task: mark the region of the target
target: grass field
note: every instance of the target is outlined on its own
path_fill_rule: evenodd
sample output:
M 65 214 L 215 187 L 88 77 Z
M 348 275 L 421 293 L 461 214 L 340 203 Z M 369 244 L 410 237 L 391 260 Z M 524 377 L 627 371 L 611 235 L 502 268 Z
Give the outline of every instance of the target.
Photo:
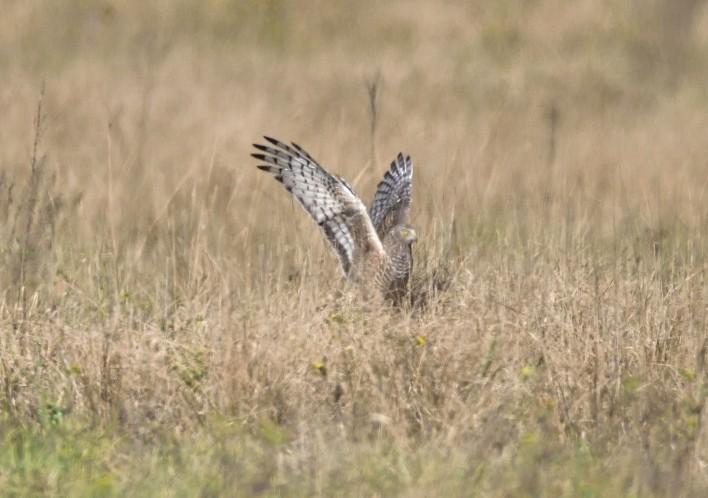
M 402 2 L 169 1 L 4 0 L 0 27 L 0 496 L 707 496 L 708 477 L 708 9 L 698 0 L 582 0 Z M 420 239 L 414 249 L 413 306 L 396 311 L 362 304 L 342 279 L 335 256 L 308 217 L 270 177 L 258 171 L 249 154 L 264 134 L 298 142 L 326 167 L 346 177 L 368 202 L 389 163 L 400 150 L 413 156 L 415 168 L 412 220 Z

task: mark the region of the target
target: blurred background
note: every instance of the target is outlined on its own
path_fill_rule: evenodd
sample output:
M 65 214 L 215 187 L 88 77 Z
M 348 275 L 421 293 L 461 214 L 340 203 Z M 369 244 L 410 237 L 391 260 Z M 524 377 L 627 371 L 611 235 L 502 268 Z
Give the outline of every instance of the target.
M 62 200 L 83 203 L 81 215 L 97 228 L 109 217 L 118 226 L 125 220 L 134 225 L 138 208 L 147 220 L 157 215 L 187 177 L 211 174 L 217 191 L 257 177 L 248 156 L 250 144 L 264 134 L 298 142 L 327 167 L 355 181 L 367 199 L 381 172 L 400 149 L 414 156 L 422 208 L 427 203 L 424 188 L 443 189 L 448 209 L 473 207 L 477 215 L 497 216 L 528 201 L 506 195 L 552 195 L 555 183 L 547 179 L 566 174 L 564 189 L 579 180 L 585 189 L 605 191 L 622 182 L 622 196 L 642 187 L 674 204 L 698 186 L 704 188 L 707 126 L 708 14 L 701 0 L 579 0 L 400 2 L 349 2 L 225 1 L 4 1 L 0 26 L 0 63 L 3 75 L 0 166 L 9 174 L 27 173 L 34 136 L 33 122 L 41 88 L 45 84 L 44 119 L 39 152 L 56 176 Z M 112 206 L 94 200 L 111 181 Z M 674 188 L 666 192 L 658 186 L 669 178 Z
M 707 227 L 708 87 L 708 10 L 700 0 L 580 0 L 397 2 L 184 1 L 4 1 L 0 29 L 1 105 L 0 140 L 0 207 L 8 221 L 2 229 L 7 249 L 25 265 L 51 252 L 50 274 L 67 261 L 64 252 L 94 254 L 98 247 L 146 261 L 204 242 L 214 258 L 238 253 L 243 269 L 260 246 L 261 257 L 272 258 L 271 245 L 296 248 L 278 256 L 294 269 L 300 265 L 312 234 L 307 216 L 292 216 L 292 202 L 255 169 L 250 146 L 265 134 L 301 144 L 325 167 L 349 179 L 367 202 L 389 161 L 400 151 L 411 154 L 416 164 L 413 221 L 427 240 L 465 251 L 489 242 L 523 245 L 533 241 L 576 243 L 641 239 L 654 250 L 665 244 L 680 245 Z M 282 230 L 284 217 L 301 230 Z

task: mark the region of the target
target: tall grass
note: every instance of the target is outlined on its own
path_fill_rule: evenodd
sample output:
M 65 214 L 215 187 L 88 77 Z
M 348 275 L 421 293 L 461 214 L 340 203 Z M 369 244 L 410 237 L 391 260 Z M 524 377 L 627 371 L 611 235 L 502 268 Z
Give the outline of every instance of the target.
M 702 4 L 685 1 L 668 21 L 626 2 L 448 2 L 444 5 L 319 2 L 298 8 L 286 2 L 177 2 L 165 4 L 35 1 L 8 4 L 0 22 L 0 62 L 7 68 L 0 94 L 0 292 L 0 491 L 9 495 L 339 495 L 703 496 L 708 489 L 706 407 L 708 175 L 706 171 L 705 14 Z M 400 310 L 371 308 L 340 277 L 336 259 L 308 217 L 249 159 L 250 145 L 264 134 L 298 142 L 326 167 L 348 179 L 368 202 L 389 161 L 402 149 L 415 163 L 413 222 L 421 239 L 414 249 L 414 306 Z

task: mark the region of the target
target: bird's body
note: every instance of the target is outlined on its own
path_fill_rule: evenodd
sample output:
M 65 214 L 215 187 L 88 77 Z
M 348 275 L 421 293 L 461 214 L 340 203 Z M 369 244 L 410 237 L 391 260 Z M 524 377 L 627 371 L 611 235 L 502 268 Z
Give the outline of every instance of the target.
M 361 284 L 366 295 L 378 293 L 400 305 L 407 294 L 412 262 L 411 244 L 417 240 L 415 230 L 407 224 L 412 196 L 412 163 L 410 158 L 399 154 L 379 184 L 369 211 L 349 184 L 343 179 L 326 171 L 311 156 L 295 143 L 289 145 L 268 137 L 263 137 L 274 146 L 253 144 L 260 152 L 251 155 L 269 164 L 257 166 L 262 170 L 272 173 L 299 202 L 321 229 L 329 242 L 337 253 L 344 275 L 348 280 Z

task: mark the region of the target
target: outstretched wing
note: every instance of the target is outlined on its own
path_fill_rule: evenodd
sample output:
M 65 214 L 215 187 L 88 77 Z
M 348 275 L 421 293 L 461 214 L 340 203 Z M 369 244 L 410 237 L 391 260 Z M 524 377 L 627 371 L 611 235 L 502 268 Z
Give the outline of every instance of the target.
M 355 267 L 372 251 L 384 255 L 383 247 L 370 220 L 365 206 L 349 184 L 339 177 L 331 174 L 324 169 L 305 151 L 295 143 L 288 145 L 270 137 L 263 137 L 275 147 L 265 145 L 253 144 L 255 148 L 263 152 L 251 154 L 255 158 L 265 162 L 269 165 L 258 165 L 259 169 L 272 173 L 299 202 L 321 229 L 337 253 L 345 277 L 359 280 L 361 269 Z
M 383 180 L 379 183 L 370 209 L 370 217 L 378 235 L 382 240 L 392 227 L 407 223 L 412 197 L 412 183 L 413 165 L 410 156 L 404 157 L 400 152 L 397 157 L 391 164 L 390 168 L 386 173 Z

